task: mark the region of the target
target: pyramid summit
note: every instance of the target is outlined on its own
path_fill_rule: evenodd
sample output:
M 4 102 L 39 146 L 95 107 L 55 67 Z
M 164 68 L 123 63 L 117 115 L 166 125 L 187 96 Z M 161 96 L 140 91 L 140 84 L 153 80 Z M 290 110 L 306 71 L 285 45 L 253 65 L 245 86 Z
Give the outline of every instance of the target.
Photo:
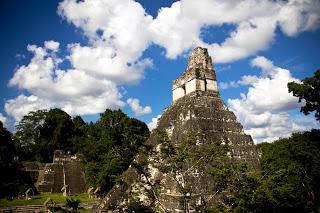
M 196 90 L 207 91 L 212 91 L 216 92 L 218 91 L 215 72 L 212 68 L 212 60 L 208 53 L 207 49 L 200 47 L 196 47 L 193 51 L 188 61 L 188 65 L 187 69 L 178 79 L 174 80 L 172 88 L 173 94 L 173 102 L 180 98 Z
M 227 144 L 229 148 L 229 152 L 230 158 L 234 161 L 239 161 L 246 162 L 252 169 L 257 170 L 260 168 L 259 157 L 251 136 L 244 133 L 242 125 L 238 122 L 233 112 L 229 111 L 221 99 L 218 90 L 215 71 L 212 67 L 212 60 L 206 48 L 196 47 L 189 58 L 187 68 L 180 77 L 173 81 L 173 104 L 165 110 L 158 122 L 158 130 L 165 130 L 169 136 L 171 141 L 178 144 L 184 132 L 201 132 L 200 140 L 203 144 L 218 143 Z M 176 95 L 178 90 L 183 90 L 181 97 Z
M 259 171 L 260 167 L 259 155 L 250 135 L 244 133 L 242 125 L 238 122 L 233 112 L 229 111 L 221 99 L 218 91 L 215 72 L 212 67 L 212 60 L 206 48 L 196 47 L 189 58 L 187 69 L 173 83 L 172 89 L 173 95 L 173 103 L 163 113 L 158 122 L 158 126 L 150 135 L 145 147 L 122 177 L 122 184 L 116 185 L 101 203 L 97 211 L 116 207 L 120 208 L 126 203 L 137 200 L 156 211 L 169 212 L 195 212 L 200 208 L 213 204 L 222 196 L 226 196 L 228 187 L 223 190 L 217 188 L 217 182 L 214 178 L 216 169 L 226 165 L 229 160 L 231 164 L 246 163 L 250 171 Z M 217 194 L 218 190 L 222 192 Z
M 196 67 L 204 69 L 212 70 L 212 60 L 208 53 L 207 49 L 205 48 L 200 47 L 196 47 L 189 58 L 188 65 L 188 69 L 196 68 Z

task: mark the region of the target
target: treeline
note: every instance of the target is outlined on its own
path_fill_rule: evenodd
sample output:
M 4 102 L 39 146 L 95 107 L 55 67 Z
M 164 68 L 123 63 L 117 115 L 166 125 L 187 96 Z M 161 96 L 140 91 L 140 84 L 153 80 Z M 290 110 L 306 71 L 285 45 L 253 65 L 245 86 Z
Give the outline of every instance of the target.
M 1 173 L 6 175 L 1 175 L 0 196 L 15 196 L 19 189 L 12 190 L 13 185 L 23 184 L 22 181 L 17 181 L 19 169 L 22 165 L 22 162 L 31 161 L 33 162 L 48 163 L 52 162 L 54 150 L 63 150 L 72 154 L 78 154 L 82 160 L 85 171 L 87 186 L 99 187 L 102 194 L 106 193 L 114 184 L 118 175 L 127 169 L 137 152 L 139 148 L 149 136 L 150 133 L 146 124 L 136 119 L 129 117 L 120 110 L 107 110 L 100 114 L 99 120 L 95 122 L 86 123 L 80 116 L 72 117 L 60 109 L 55 109 L 48 110 L 40 110 L 26 114 L 16 127 L 16 131 L 13 135 L 3 127 L 1 122 L 0 169 Z
M 17 131 L 13 134 L 6 130 L 0 121 L 0 196 L 14 196 L 18 191 L 17 187 L 29 181 L 20 172 L 21 162 L 25 161 L 52 162 L 53 150 L 60 149 L 74 154 L 78 153 L 82 160 L 85 170 L 88 186 L 101 187 L 101 193 L 107 193 L 117 180 L 117 177 L 127 169 L 133 158 L 143 146 L 150 133 L 145 123 L 127 116 L 120 110 L 107 110 L 101 114 L 97 122 L 85 123 L 79 115 L 73 118 L 60 109 L 50 109 L 52 110 L 31 112 L 22 119 L 16 127 Z M 320 212 L 320 130 L 313 130 L 302 133 L 294 133 L 291 137 L 280 139 L 272 143 L 264 143 L 257 145 L 261 152 L 261 172 L 257 174 L 245 172 L 242 168 L 217 168 L 213 174 L 222 187 L 227 187 L 228 183 L 234 183 L 233 195 L 226 198 L 224 205 L 208 208 L 206 212 Z
M 301 133 L 294 133 L 291 137 L 280 139 L 272 143 L 261 143 L 258 146 L 261 151 L 261 174 L 246 174 L 244 178 L 238 183 L 237 188 L 232 205 L 232 210 L 236 212 L 320 212 L 320 130 L 310 130 L 312 131 Z
M 160 171 L 166 173 L 173 170 L 182 176 L 185 181 L 183 185 L 179 185 L 178 189 L 185 199 L 186 204 L 188 200 L 188 194 L 192 194 L 192 182 L 188 182 L 191 178 L 193 174 L 186 172 L 195 165 L 201 166 L 206 174 L 213 179 L 213 184 L 208 185 L 215 193 L 215 205 L 209 206 L 205 203 L 197 208 L 197 212 L 215 213 L 228 212 L 320 212 L 320 130 L 312 130 L 304 133 L 294 133 L 291 137 L 280 139 L 272 143 L 262 143 L 257 146 L 261 152 L 261 171 L 257 172 L 252 172 L 245 163 L 236 164 L 231 163 L 231 159 L 227 157 L 228 145 L 223 145 L 211 144 L 205 147 L 196 145 L 196 140 L 189 136 L 174 148 L 169 140 L 164 136 L 159 138 L 161 162 L 158 160 L 156 155 L 153 156 L 156 162 L 149 162 Z M 131 197 L 132 202 L 127 205 L 129 212 L 154 212 L 155 206 L 147 206 Z M 137 167 L 141 174 L 148 175 L 148 166 L 142 161 Z M 161 188 L 161 182 L 153 184 L 151 188 Z M 152 195 L 157 193 L 156 189 L 153 193 L 147 193 Z M 210 156 L 210 158 L 203 158 L 203 156 Z

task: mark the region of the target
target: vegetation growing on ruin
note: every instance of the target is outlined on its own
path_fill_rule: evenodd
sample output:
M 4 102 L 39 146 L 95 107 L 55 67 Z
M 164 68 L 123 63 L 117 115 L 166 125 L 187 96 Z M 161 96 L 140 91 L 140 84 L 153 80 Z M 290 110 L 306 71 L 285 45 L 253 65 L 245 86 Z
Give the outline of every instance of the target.
M 313 130 L 305 133 L 294 133 L 290 138 L 283 138 L 271 143 L 263 143 L 258 145 L 261 151 L 261 174 L 248 173 L 245 166 L 234 166 L 224 157 L 228 147 L 211 147 L 195 149 L 196 139 L 190 136 L 174 150 L 167 137 L 162 139 L 161 158 L 168 163 L 155 165 L 164 171 L 171 170 L 185 172 L 189 168 L 179 168 L 179 162 L 189 160 L 192 168 L 192 163 L 207 165 L 210 159 L 202 155 L 216 156 L 214 166 L 210 166 L 205 169 L 216 181 L 215 189 L 222 191 L 227 189 L 233 192 L 232 196 L 221 197 L 223 202 L 214 206 L 206 207 L 206 212 L 286 212 L 290 211 L 309 212 L 319 212 L 320 201 L 320 130 Z M 20 160 L 36 160 L 44 162 L 50 161 L 50 156 L 46 158 L 42 155 L 43 149 L 38 148 L 47 145 L 48 150 L 58 148 L 75 153 L 81 153 L 86 173 L 88 185 L 100 186 L 103 193 L 107 193 L 113 185 L 120 174 L 127 169 L 132 160 L 149 136 L 149 131 L 143 122 L 130 118 L 119 110 L 114 111 L 108 110 L 101 114 L 100 119 L 94 123 L 86 123 L 78 116 L 73 119 L 61 110 L 56 109 L 48 111 L 39 111 L 30 113 L 19 123 L 18 132 L 14 136 L 0 124 L 0 164 L 2 172 L 0 189 L 1 196 L 14 196 L 13 192 L 17 192 L 16 185 L 23 184 L 24 180 L 19 175 Z M 136 201 L 128 207 L 135 209 L 143 208 L 150 212 L 150 209 Z M 188 196 L 188 184 L 184 184 L 181 190 Z M 8 201 L 1 200 L 1 206 L 14 205 Z M 44 125 L 47 131 L 43 131 Z
M 155 152 L 150 162 L 162 172 L 168 174 L 173 172 L 177 174 L 172 176 L 181 178 L 176 180 L 180 187 L 180 191 L 185 197 L 185 203 L 188 199 L 188 196 L 194 193 L 192 184 L 188 183 L 193 174 L 192 169 L 196 165 L 202 167 L 206 173 L 210 175 L 214 180 L 215 185 L 207 185 L 216 191 L 215 204 L 210 206 L 205 204 L 197 210 L 200 212 L 318 212 L 320 209 L 320 130 L 312 130 L 312 131 L 301 133 L 294 133 L 290 138 L 283 138 L 271 143 L 263 143 L 258 145 L 262 155 L 261 162 L 261 172 L 249 172 L 245 164 L 232 165 L 230 159 L 226 158 L 227 146 L 221 146 L 214 143 L 204 147 L 196 146 L 196 138 L 192 134 L 185 138 L 182 143 L 173 147 L 165 133 L 159 132 L 159 140 L 162 147 L 158 157 Z M 161 192 L 156 190 L 161 188 L 161 182 L 154 182 L 149 181 L 145 183 L 151 186 L 144 188 L 150 190 L 148 194 L 152 197 L 151 200 L 158 202 L 157 197 Z M 150 173 L 147 162 L 139 164 L 134 164 L 140 174 L 150 180 Z M 134 201 L 136 208 L 145 206 L 145 204 Z M 129 199 L 134 200 L 134 194 Z
M 149 136 L 149 131 L 146 124 L 134 118 L 130 118 L 120 110 L 107 110 L 100 115 L 100 119 L 97 122 L 85 123 L 80 116 L 72 118 L 65 112 L 59 109 L 52 109 L 50 110 L 40 110 L 28 113 L 19 123 L 16 128 L 17 132 L 13 135 L 3 127 L 1 122 L 0 130 L 1 132 L 0 157 L 0 164 L 2 171 L 7 171 L 1 176 L 0 197 L 10 196 L 17 196 L 19 192 L 19 188 L 25 184 L 19 172 L 19 167 L 22 167 L 21 161 L 36 161 L 44 163 L 52 162 L 53 152 L 58 149 L 75 154 L 79 154 L 84 166 L 87 183 L 88 186 L 100 187 L 100 194 L 104 194 L 108 192 L 114 184 L 117 176 L 127 169 L 133 158 L 137 153 L 139 148 Z
M 247 174 L 236 182 L 235 192 L 230 200 L 231 204 L 231 209 L 227 210 L 224 206 L 220 206 L 224 211 L 241 212 L 318 212 L 320 209 L 320 130 L 312 130 L 312 131 L 301 133 L 294 133 L 291 137 L 280 139 L 272 143 L 264 143 L 257 145 L 261 150 L 262 155 L 261 162 L 262 169 L 260 174 Z

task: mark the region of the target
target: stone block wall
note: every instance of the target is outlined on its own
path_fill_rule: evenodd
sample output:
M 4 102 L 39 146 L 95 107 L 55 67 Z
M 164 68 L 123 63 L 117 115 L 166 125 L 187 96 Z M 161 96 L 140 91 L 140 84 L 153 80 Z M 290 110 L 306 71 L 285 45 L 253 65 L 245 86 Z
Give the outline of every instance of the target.
M 49 163 L 45 165 L 43 169 L 39 170 L 38 180 L 35 185 L 38 191 L 41 192 L 62 193 L 61 189 L 67 184 L 67 194 L 76 194 L 85 192 L 85 180 L 84 171 L 81 164 L 80 160 L 75 158 L 74 156 L 70 156 L 59 150 L 55 152 L 54 163 Z
M 85 189 L 85 179 L 84 172 L 82 169 L 78 169 L 82 167 L 80 161 L 74 161 L 69 163 L 68 162 L 65 166 L 66 176 L 66 185 L 68 185 L 69 191 L 70 194 L 74 194 L 83 193 Z

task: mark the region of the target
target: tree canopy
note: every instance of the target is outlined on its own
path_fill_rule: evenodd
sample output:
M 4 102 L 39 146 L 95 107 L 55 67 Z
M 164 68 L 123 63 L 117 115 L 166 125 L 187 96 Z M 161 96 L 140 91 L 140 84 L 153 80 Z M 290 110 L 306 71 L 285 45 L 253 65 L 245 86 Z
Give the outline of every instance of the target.
M 134 157 L 137 153 L 139 148 L 147 139 L 150 133 L 146 124 L 134 118 L 130 118 L 120 110 L 106 110 L 104 113 L 100 114 L 100 119 L 95 123 L 90 123 L 87 127 L 82 130 L 86 133 L 82 137 L 78 137 L 78 144 L 82 147 L 78 150 L 82 154 L 86 172 L 87 183 L 93 186 L 101 188 L 101 193 L 104 193 L 111 189 L 115 182 L 117 177 L 128 168 Z
M 45 110 L 40 110 L 36 111 L 32 111 L 30 112 L 22 118 L 20 122 L 16 125 L 16 132 L 13 136 L 14 142 L 16 147 L 17 153 L 21 161 L 22 160 L 35 160 L 35 154 L 36 146 L 39 142 L 40 144 L 41 136 L 41 130 L 44 124 L 44 123 L 46 116 L 47 111 Z
M 42 162 L 51 162 L 53 157 L 54 150 L 59 149 L 67 151 L 73 150 L 73 146 L 71 140 L 74 134 L 74 124 L 70 116 L 65 112 L 61 110 L 56 108 L 48 111 L 44 110 L 39 110 L 34 112 L 30 112 L 26 115 L 21 120 L 16 127 L 16 132 L 14 136 L 15 143 L 20 156 L 21 160 L 36 160 Z
M 14 145 L 11 138 L 11 134 L 7 129 L 3 127 L 3 124 L 0 120 L 0 170 L 5 169 L 11 167 L 11 163 L 12 165 L 14 161 L 15 150 Z
M 295 133 L 289 138 L 284 138 L 274 142 L 275 143 L 264 143 L 259 145 L 262 151 L 262 161 L 263 183 L 267 192 L 272 196 L 273 204 L 273 208 L 278 211 L 316 212 L 320 206 L 320 130 L 311 130 L 313 131 L 302 133 Z
M 16 154 L 17 154 L 12 140 L 12 135 L 3 125 L 0 120 L 0 169 L 1 173 L 0 178 L 0 198 L 5 197 L 9 197 L 16 196 L 18 193 L 20 188 L 28 188 L 32 185 L 30 177 L 25 175 L 20 169 L 21 165 L 15 158 Z
M 212 178 L 214 184 L 207 187 L 213 188 L 216 193 L 215 201 L 219 201 L 211 206 L 205 205 L 198 211 L 205 212 L 319 212 L 320 208 L 320 130 L 312 130 L 312 131 L 301 133 L 294 133 L 291 137 L 280 139 L 272 143 L 264 143 L 257 145 L 261 151 L 261 171 L 256 173 L 248 170 L 245 164 L 232 164 L 226 154 L 228 147 L 214 144 L 203 147 L 196 145 L 196 140 L 193 135 L 189 135 L 179 144 L 173 146 L 165 133 L 159 132 L 160 152 L 152 155 L 151 161 L 138 163 L 136 161 L 133 165 L 147 181 L 150 177 L 150 172 L 148 172 L 148 163 L 163 173 L 175 173 L 184 177 L 175 182 L 184 181 L 180 186 L 180 193 L 185 195 L 192 194 L 192 189 L 193 185 L 190 184 L 188 175 L 195 165 L 202 167 L 207 174 Z M 163 188 L 160 182 L 156 181 L 146 188 L 153 192 L 146 194 L 155 195 L 152 199 L 157 200 L 157 193 L 160 193 L 159 189 Z M 224 192 L 228 192 L 226 197 Z M 139 205 L 143 206 L 142 202 Z
M 11 138 L 11 133 L 5 128 L 4 128 L 2 123 L 0 120 L 0 169 L 1 173 L 0 178 L 0 198 L 12 194 L 9 192 L 13 189 L 12 188 L 11 184 L 15 182 L 15 178 L 14 177 L 16 173 L 17 169 L 16 166 L 17 166 L 14 161 L 14 157 L 15 153 L 14 145 Z
M 72 118 L 65 112 L 58 108 L 49 110 L 40 110 L 28 113 L 19 123 L 16 127 L 17 131 L 14 136 L 16 147 L 18 151 L 17 154 L 21 160 L 27 161 L 52 162 L 54 150 L 61 150 L 68 151 L 74 154 L 80 154 L 85 170 L 86 179 L 89 186 L 99 187 L 101 193 L 105 193 L 113 186 L 117 176 L 127 169 L 137 152 L 139 148 L 146 140 L 149 136 L 149 131 L 146 124 L 134 118 L 130 118 L 120 110 L 113 111 L 108 109 L 103 113 L 100 114 L 100 118 L 97 122 L 85 123 L 79 115 Z
M 289 92 L 292 92 L 294 96 L 299 97 L 299 101 L 300 103 L 303 99 L 305 101 L 305 105 L 301 107 L 301 112 L 302 112 L 306 115 L 310 114 L 310 112 L 315 112 L 315 116 L 318 121 L 320 122 L 320 70 L 316 70 L 318 71 L 315 71 L 314 76 L 303 79 L 302 83 L 300 83 L 292 82 L 288 83 L 288 88 Z
M 228 146 L 215 144 L 203 147 L 197 145 L 196 135 L 189 133 L 180 144 L 174 146 L 164 132 L 157 132 L 161 152 L 153 155 L 152 165 L 163 173 L 174 172 L 185 175 L 184 180 L 188 181 L 188 175 L 194 165 L 200 166 L 215 181 L 213 187 L 218 193 L 226 190 L 233 193 L 221 200 L 222 205 L 212 206 L 204 206 L 204 212 L 305 212 L 317 212 L 320 208 L 320 130 L 314 130 L 303 133 L 294 133 L 291 137 L 280 139 L 272 143 L 264 143 L 257 145 L 261 152 L 261 173 L 248 172 L 244 165 L 235 166 L 227 156 Z M 100 188 L 100 194 L 106 194 L 114 185 L 118 178 L 130 165 L 145 172 L 146 178 L 148 174 L 146 164 L 131 163 L 141 149 L 152 152 L 145 142 L 150 134 L 146 124 L 136 119 L 129 117 L 120 110 L 106 110 L 96 122 L 85 123 L 79 115 L 73 118 L 60 109 L 32 111 L 24 117 L 17 126 L 17 132 L 13 135 L 0 124 L 0 169 L 7 172 L 0 175 L 0 197 L 6 195 L 13 195 L 17 190 L 13 185 L 22 184 L 24 180 L 19 172 L 19 163 L 17 159 L 30 161 L 51 162 L 53 151 L 59 149 L 80 154 L 85 171 L 87 185 Z M 138 201 L 132 200 L 129 207 L 133 209 L 143 209 L 147 212 L 151 211 L 149 207 L 140 205 Z M 181 193 L 187 195 L 192 188 L 188 182 L 184 182 L 180 187 Z

